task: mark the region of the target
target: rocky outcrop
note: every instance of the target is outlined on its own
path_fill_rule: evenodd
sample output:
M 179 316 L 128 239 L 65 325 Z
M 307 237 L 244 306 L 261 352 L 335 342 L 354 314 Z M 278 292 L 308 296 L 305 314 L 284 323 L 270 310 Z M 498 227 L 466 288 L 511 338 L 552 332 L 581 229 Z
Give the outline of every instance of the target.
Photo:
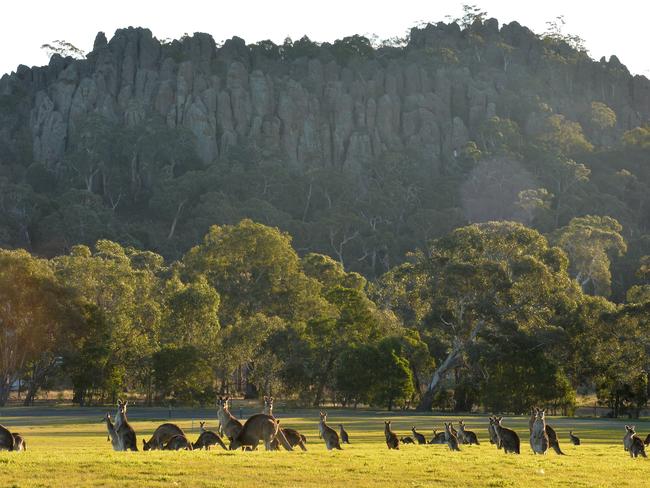
M 650 84 L 645 77 L 632 77 L 616 58 L 596 63 L 583 57 L 565 68 L 551 65 L 541 40 L 527 29 L 514 22 L 499 29 L 495 19 L 471 27 L 483 43 L 472 48 L 472 38 L 455 24 L 440 24 L 412 30 L 410 44 L 397 55 L 388 50 L 376 50 L 374 58 L 354 58 L 342 63 L 324 46 L 313 57 L 270 55 L 236 37 L 218 48 L 208 34 L 198 34 L 162 45 L 147 29 L 119 29 L 109 42 L 103 33 L 97 34 L 93 50 L 84 61 L 53 56 L 48 66 L 30 69 L 22 66 L 0 80 L 0 95 L 22 95 L 26 110 L 35 160 L 49 166 L 63 158 L 71 132 L 84 116 L 95 112 L 124 125 L 136 125 L 155 116 L 171 127 L 186 127 L 195 136 L 198 154 L 207 164 L 225 155 L 236 145 L 252 146 L 262 154 L 283 157 L 291 165 L 306 168 L 319 165 L 343 166 L 358 171 L 385 150 L 418 150 L 436 168 L 476 134 L 486 119 L 498 114 L 518 119 L 523 127 L 526 121 L 511 107 L 518 103 L 505 100 L 504 93 L 524 90 L 515 85 L 527 76 L 538 78 L 539 97 L 570 118 L 578 120 L 591 100 L 601 100 L 616 110 L 621 131 L 650 118 Z M 435 54 L 443 48 L 476 57 L 477 68 L 470 70 L 465 59 L 460 64 L 443 60 Z

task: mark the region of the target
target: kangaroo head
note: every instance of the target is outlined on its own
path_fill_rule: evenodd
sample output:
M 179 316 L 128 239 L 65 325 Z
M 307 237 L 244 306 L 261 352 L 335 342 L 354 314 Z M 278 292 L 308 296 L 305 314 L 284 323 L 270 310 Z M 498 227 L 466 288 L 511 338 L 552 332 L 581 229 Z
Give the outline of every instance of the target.
M 327 413 L 321 411 L 320 414 L 320 420 L 324 422 L 327 420 Z
M 144 438 L 142 439 L 143 443 L 143 451 L 147 451 L 151 450 L 151 442 L 147 442 Z
M 633 425 L 627 426 L 629 425 L 625 425 L 625 426 L 627 433 L 634 435 L 636 433 L 635 430 L 635 426 Z
M 459 420 L 458 422 L 459 428 L 460 430 L 464 430 L 465 425 L 463 421 L 464 420 Z

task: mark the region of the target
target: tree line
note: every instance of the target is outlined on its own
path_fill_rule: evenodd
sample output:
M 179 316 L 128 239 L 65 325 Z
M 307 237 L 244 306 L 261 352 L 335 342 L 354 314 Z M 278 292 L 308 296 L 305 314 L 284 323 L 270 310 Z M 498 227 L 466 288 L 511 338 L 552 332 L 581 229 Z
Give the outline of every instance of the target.
M 125 390 L 141 396 L 147 404 L 210 404 L 218 393 L 281 395 L 306 406 L 331 402 L 349 406 L 407 407 L 524 412 L 531 404 L 545 404 L 571 413 L 578 391 L 593 391 L 616 414 L 637 412 L 647 403 L 650 335 L 648 285 L 638 285 L 623 305 L 587 293 L 571 273 L 572 263 L 563 250 L 539 232 L 516 222 L 492 222 L 461 227 L 410 254 L 406 260 L 373 283 L 327 256 L 310 252 L 300 257 L 286 232 L 244 219 L 236 225 L 212 226 L 201 242 L 176 261 L 166 262 L 160 255 L 101 239 L 92 247 L 76 244 L 68 253 L 45 260 L 24 250 L 0 249 L 0 404 L 6 404 L 12 386 L 19 378 L 26 387 L 25 404 L 32 403 L 38 391 L 57 385 L 71 385 L 76 403 L 84 406 L 113 400 Z M 648 279 L 647 260 L 643 260 L 638 273 Z M 586 225 L 603 220 L 586 216 Z

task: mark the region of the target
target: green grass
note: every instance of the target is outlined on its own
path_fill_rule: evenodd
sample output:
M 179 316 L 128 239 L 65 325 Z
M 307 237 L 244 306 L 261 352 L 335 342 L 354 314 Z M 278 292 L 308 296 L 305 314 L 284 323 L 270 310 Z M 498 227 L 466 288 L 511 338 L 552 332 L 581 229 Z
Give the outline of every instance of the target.
M 327 452 L 317 433 L 317 411 L 278 412 L 282 425 L 296 428 L 308 436 L 308 452 L 266 452 L 262 449 L 255 452 L 228 452 L 220 450 L 185 452 L 113 452 L 100 419 L 103 413 L 98 410 L 66 409 L 6 409 L 0 412 L 0 423 L 25 436 L 29 451 L 22 453 L 0 452 L 0 486 L 30 487 L 35 486 L 167 487 L 180 486 L 246 487 L 251 486 L 344 486 L 348 488 L 370 486 L 462 486 L 517 487 L 538 485 L 544 487 L 647 486 L 650 475 L 650 459 L 632 460 L 623 449 L 624 421 L 559 418 L 550 418 L 548 422 L 556 428 L 565 457 L 550 452 L 545 456 L 533 456 L 527 438 L 527 418 L 506 418 L 503 423 L 519 432 L 522 442 L 522 455 L 506 455 L 488 443 L 485 417 L 463 417 L 469 429 L 477 431 L 481 446 L 462 446 L 462 453 L 452 453 L 443 445 L 405 445 L 398 451 L 387 451 L 383 435 L 383 419 L 390 418 L 399 436 L 410 434 L 410 427 L 414 425 L 429 438 L 433 427 L 440 429 L 445 417 L 331 410 L 328 418 L 332 426 L 342 422 L 350 434 L 352 444 L 339 451 Z M 166 420 L 167 412 L 163 410 L 132 408 L 129 418 L 138 435 L 139 448 L 143 436 L 149 437 L 157 425 Z M 193 441 L 198 435 L 198 421 L 206 417 L 211 428 L 216 426 L 214 412 L 176 411 L 174 421 L 186 430 Z M 568 441 L 568 429 L 573 429 L 582 438 L 583 446 L 573 446 Z M 650 429 L 650 422 L 637 422 L 637 432 L 645 435 Z

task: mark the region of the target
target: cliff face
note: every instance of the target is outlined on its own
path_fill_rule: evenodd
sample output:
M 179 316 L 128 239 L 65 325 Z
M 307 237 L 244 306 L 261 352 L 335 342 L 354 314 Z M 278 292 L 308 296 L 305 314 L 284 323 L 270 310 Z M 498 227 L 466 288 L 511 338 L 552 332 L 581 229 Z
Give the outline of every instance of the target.
M 11 149 L 19 130 L 27 132 L 35 161 L 51 166 L 61 160 L 74 127 L 87 114 L 97 113 L 125 125 L 134 125 L 151 117 L 161 117 L 169 127 L 185 127 L 194 134 L 199 155 L 206 164 L 227 154 L 233 146 L 243 145 L 257 148 L 262 154 L 278 156 L 299 168 L 321 165 L 343 166 L 355 171 L 386 150 L 417 149 L 436 169 L 477 132 L 483 121 L 496 114 L 514 119 L 525 129 L 536 111 L 523 109 L 527 102 L 543 101 L 572 120 L 580 120 L 591 100 L 601 100 L 616 111 L 619 131 L 629 129 L 650 118 L 650 83 L 645 77 L 631 76 L 615 57 L 597 63 L 565 46 L 551 53 L 537 36 L 516 22 L 499 28 L 495 19 L 463 31 L 455 24 L 441 24 L 413 30 L 407 48 L 384 48 L 363 56 L 338 56 L 326 47 L 313 47 L 307 55 L 289 54 L 280 46 L 246 46 L 243 40 L 234 37 L 219 48 L 208 34 L 199 34 L 163 45 L 146 29 L 119 29 L 110 41 L 100 32 L 87 59 L 75 60 L 54 55 L 48 66 L 29 69 L 23 66 L 0 80 L 0 95 L 13 95 L 21 99 L 12 119 L 0 130 L 0 142 Z M 466 58 L 453 59 L 459 52 Z

